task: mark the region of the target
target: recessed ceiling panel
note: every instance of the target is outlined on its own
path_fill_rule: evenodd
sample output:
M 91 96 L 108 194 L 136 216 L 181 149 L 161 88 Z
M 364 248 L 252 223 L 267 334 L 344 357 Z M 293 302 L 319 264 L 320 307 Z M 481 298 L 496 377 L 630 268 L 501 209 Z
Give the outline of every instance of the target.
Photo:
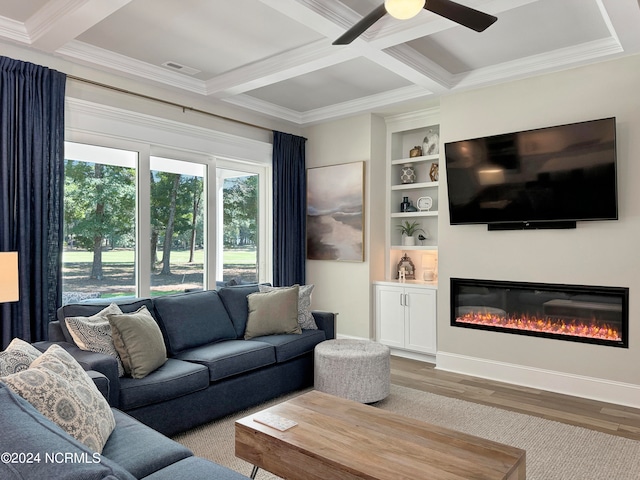
M 365 97 L 377 94 L 411 85 L 407 80 L 364 58 L 359 58 L 339 64 L 248 92 L 253 97 L 291 109 L 298 112 L 303 112 Z
M 537 54 L 546 53 L 554 50 L 608 37 L 610 34 L 599 10 L 596 0 L 540 0 L 499 14 L 497 22 L 481 34 L 462 27 L 454 27 L 427 37 L 408 42 L 408 45 L 454 74 L 511 61 Z
M 48 0 L 2 0 L 0 3 L 0 16 L 12 19 L 20 22 L 24 22 L 28 19 L 45 5 L 48 3 Z
M 134 0 L 80 36 L 78 40 L 157 66 L 168 61 L 175 62 L 202 71 L 194 77 L 204 80 L 233 69 L 309 43 L 322 38 L 318 33 L 292 20 L 257 0 L 212 1 L 208 0 Z

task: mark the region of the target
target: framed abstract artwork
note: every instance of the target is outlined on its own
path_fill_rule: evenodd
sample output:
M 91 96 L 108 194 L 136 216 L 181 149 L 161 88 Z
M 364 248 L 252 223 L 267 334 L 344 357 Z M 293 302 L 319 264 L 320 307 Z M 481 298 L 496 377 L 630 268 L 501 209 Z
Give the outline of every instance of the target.
M 364 262 L 364 161 L 355 162 L 307 169 L 307 260 L 326 260 Z

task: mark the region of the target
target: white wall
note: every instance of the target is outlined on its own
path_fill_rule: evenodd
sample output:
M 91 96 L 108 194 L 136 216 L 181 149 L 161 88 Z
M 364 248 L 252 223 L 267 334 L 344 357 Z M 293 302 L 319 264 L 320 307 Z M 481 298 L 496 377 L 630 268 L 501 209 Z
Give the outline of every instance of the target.
M 614 116 L 617 120 L 617 144 L 619 221 L 579 222 L 576 230 L 556 230 L 488 232 L 486 226 L 449 226 L 448 209 L 441 209 L 439 229 L 438 364 L 468 371 L 477 368 L 487 376 L 499 377 L 503 364 L 523 366 L 514 382 L 533 385 L 549 371 L 562 374 L 554 380 L 585 377 L 640 386 L 640 95 L 640 55 L 448 96 L 441 99 L 441 142 Z M 629 287 L 630 291 L 630 347 L 626 349 L 459 328 L 450 327 L 449 282 L 453 277 Z M 446 205 L 446 172 L 441 169 L 440 205 Z M 571 392 L 571 381 L 551 388 Z M 468 357 L 481 360 L 475 367 Z M 590 392 L 587 396 L 600 397 L 599 392 Z M 640 389 L 636 393 L 640 404 Z M 602 392 L 602 398 L 612 399 Z
M 307 139 L 307 168 L 361 161 L 365 161 L 365 262 L 350 262 L 307 260 L 306 282 L 315 284 L 312 300 L 312 309 L 338 312 L 337 331 L 339 336 L 372 338 L 372 314 L 371 281 L 375 275 L 380 275 L 384 268 L 384 195 L 381 189 L 384 184 L 384 161 L 385 127 L 382 119 L 372 115 L 362 115 L 306 128 L 303 134 Z

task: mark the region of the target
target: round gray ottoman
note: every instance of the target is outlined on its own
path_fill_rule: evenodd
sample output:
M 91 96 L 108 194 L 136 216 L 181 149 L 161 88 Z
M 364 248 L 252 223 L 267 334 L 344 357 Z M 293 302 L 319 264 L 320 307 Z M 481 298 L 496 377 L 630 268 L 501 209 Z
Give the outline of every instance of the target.
M 363 403 L 371 403 L 379 401 L 387 397 L 390 392 L 390 349 L 386 346 L 372 341 L 348 339 L 337 339 L 322 342 L 315 347 L 315 358 L 314 383 L 315 389 L 333 395 Z

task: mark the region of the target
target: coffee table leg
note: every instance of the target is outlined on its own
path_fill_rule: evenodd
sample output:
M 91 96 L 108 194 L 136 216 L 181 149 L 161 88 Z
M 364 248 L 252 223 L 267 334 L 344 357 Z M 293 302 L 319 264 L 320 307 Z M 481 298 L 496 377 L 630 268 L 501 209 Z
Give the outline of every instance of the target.
M 251 479 L 255 479 L 258 471 L 259 469 L 259 467 L 254 465 L 251 473 L 250 476 Z

